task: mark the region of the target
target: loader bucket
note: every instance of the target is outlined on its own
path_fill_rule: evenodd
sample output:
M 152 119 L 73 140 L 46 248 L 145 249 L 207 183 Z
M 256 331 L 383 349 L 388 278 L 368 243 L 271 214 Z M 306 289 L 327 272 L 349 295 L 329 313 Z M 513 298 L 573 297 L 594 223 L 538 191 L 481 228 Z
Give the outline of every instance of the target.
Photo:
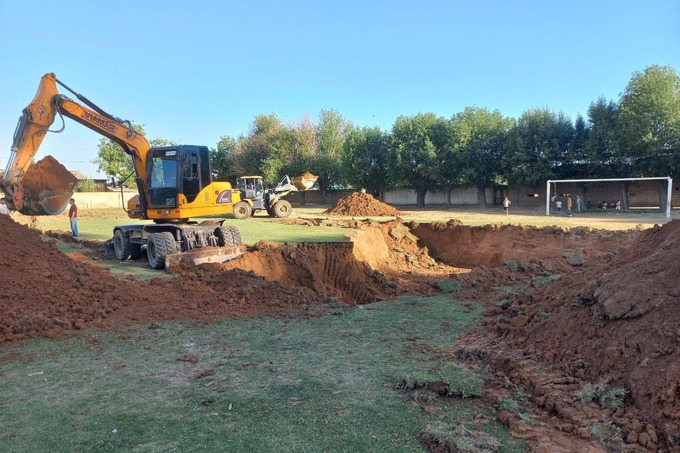
M 29 168 L 12 195 L 12 201 L 16 210 L 25 215 L 37 216 L 42 215 L 56 215 L 62 213 L 68 205 L 70 199 L 73 195 L 78 179 L 53 157 L 48 156 Z
M 232 260 L 243 254 L 245 250 L 245 246 L 226 246 L 224 247 L 215 247 L 192 250 L 192 251 L 169 254 L 165 256 L 165 268 L 168 273 L 178 272 L 181 268 L 181 263 L 187 261 L 196 265 L 208 263 L 219 263 Z
M 318 178 L 319 177 L 314 175 L 310 173 L 306 173 L 301 176 L 293 177 L 291 180 L 292 183 L 297 189 L 302 191 L 310 189 L 314 185 Z

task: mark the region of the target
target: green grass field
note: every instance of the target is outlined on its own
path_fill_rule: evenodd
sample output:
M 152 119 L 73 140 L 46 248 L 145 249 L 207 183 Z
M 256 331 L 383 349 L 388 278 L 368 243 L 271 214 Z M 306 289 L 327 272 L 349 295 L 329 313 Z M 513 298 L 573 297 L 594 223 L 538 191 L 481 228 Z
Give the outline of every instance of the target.
M 412 374 L 435 373 L 443 365 L 431 358 L 433 349 L 453 347 L 460 331 L 477 327 L 482 308 L 466 310 L 446 296 L 404 299 L 367 305 L 348 311 L 333 310 L 318 319 L 284 321 L 268 318 L 223 321 L 211 324 L 163 324 L 157 329 L 134 326 L 122 337 L 92 329 L 87 338 L 28 341 L 3 347 L 0 410 L 0 442 L 3 451 L 22 452 L 51 451 L 225 452 L 403 452 L 424 451 L 416 437 L 421 429 L 433 423 L 453 431 L 463 418 L 484 412 L 491 421 L 478 427 L 497 440 L 501 452 L 524 451 L 522 444 L 511 439 L 492 413 L 474 400 L 424 395 L 433 410 L 428 414 L 397 385 Z M 193 354 L 200 361 L 193 363 L 176 360 L 186 354 Z M 473 373 L 462 367 L 456 379 L 463 380 Z

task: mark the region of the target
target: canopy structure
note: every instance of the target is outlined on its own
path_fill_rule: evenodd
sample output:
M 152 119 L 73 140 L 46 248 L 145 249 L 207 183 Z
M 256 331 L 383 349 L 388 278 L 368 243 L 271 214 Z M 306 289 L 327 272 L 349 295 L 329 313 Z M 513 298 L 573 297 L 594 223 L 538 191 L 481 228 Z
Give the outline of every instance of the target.
M 641 177 L 639 178 L 619 178 L 597 179 L 576 179 L 554 180 L 548 180 L 546 184 L 546 215 L 550 216 L 550 183 L 570 183 L 593 182 L 608 182 L 631 181 L 656 180 L 667 180 L 668 186 L 667 191 L 666 210 L 666 218 L 671 218 L 671 206 L 672 184 L 672 177 Z

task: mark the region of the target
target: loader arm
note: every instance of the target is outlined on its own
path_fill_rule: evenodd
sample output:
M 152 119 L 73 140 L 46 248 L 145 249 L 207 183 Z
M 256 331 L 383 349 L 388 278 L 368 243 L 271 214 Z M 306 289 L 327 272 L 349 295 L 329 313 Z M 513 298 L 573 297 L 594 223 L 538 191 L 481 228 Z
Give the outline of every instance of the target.
M 15 132 L 9 160 L 0 184 L 16 210 L 22 208 L 24 192 L 21 184 L 47 132 L 61 132 L 64 128 L 54 131 L 48 130 L 58 115 L 63 115 L 116 142 L 132 157 L 140 199 L 145 201 L 147 192 L 146 181 L 146 159 L 150 147 L 146 138 L 132 129 L 130 123 L 111 116 L 82 96 L 74 92 L 79 99 L 93 108 L 88 108 L 59 93 L 57 82 L 69 90 L 73 91 L 57 79 L 54 73 L 43 75 L 34 99 L 23 111 Z M 67 201 L 71 194 L 63 193 L 58 195 Z M 144 215 L 147 207 L 142 206 Z M 46 210 L 47 215 L 53 213 Z

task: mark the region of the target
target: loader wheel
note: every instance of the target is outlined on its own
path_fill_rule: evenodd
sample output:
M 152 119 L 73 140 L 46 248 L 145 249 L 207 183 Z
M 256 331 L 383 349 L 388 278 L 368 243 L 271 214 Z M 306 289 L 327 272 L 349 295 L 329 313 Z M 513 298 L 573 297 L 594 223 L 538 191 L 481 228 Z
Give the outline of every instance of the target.
M 238 246 L 242 245 L 240 233 L 238 229 L 234 227 L 224 227 L 224 226 L 217 229 L 215 233 L 218 239 L 218 246 Z
M 283 200 L 279 200 L 274 206 L 274 213 L 277 218 L 285 218 L 289 216 L 292 212 L 292 206 L 289 201 Z
M 171 232 L 160 232 L 158 233 L 153 233 L 149 235 L 147 243 L 147 255 L 150 266 L 155 269 L 161 269 L 165 267 L 165 260 L 167 255 L 177 252 L 177 245 L 174 237 Z
M 252 209 L 248 203 L 242 201 L 237 203 L 233 207 L 233 212 L 234 218 L 239 219 L 245 219 L 250 217 L 252 213 Z
M 131 259 L 132 260 L 138 259 L 142 253 L 140 244 L 131 243 L 128 237 L 124 234 L 122 230 L 116 230 L 114 234 L 113 242 L 115 255 L 118 260 L 123 261 Z

